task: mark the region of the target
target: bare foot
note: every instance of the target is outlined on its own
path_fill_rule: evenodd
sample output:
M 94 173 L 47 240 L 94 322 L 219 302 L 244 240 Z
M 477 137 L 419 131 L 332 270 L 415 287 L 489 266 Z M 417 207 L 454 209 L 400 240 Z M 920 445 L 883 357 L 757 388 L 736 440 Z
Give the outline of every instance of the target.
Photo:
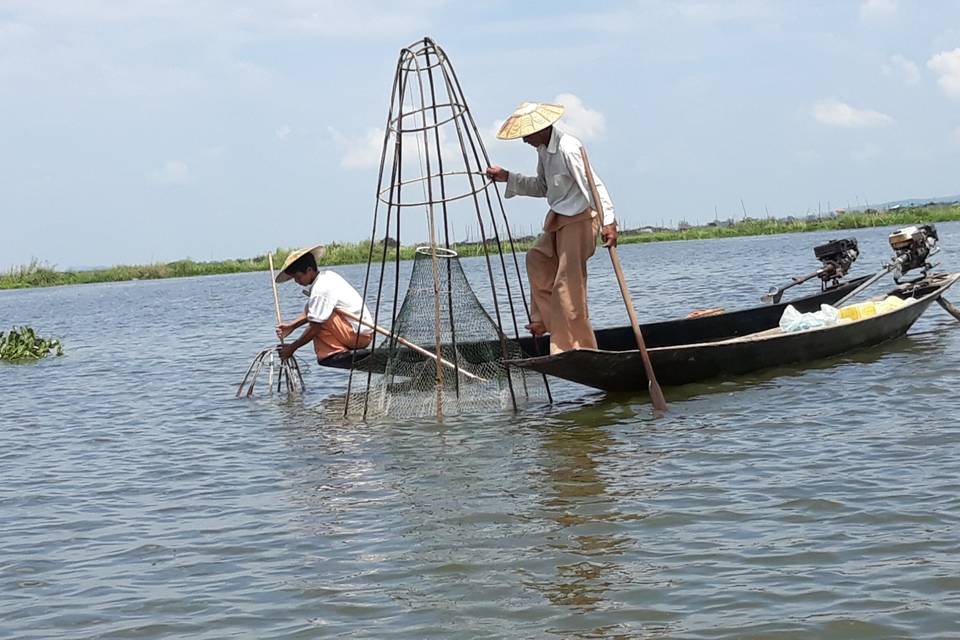
M 548 332 L 545 326 L 542 322 L 531 322 L 524 327 L 534 336 L 538 337 L 542 336 Z

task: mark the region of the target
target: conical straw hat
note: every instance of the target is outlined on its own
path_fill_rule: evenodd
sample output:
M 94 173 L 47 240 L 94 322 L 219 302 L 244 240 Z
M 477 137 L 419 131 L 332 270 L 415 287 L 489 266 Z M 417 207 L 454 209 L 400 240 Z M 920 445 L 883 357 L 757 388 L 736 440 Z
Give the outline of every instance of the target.
M 312 253 L 319 264 L 325 254 L 326 248 L 322 245 L 318 245 L 308 248 L 304 248 L 292 251 L 287 257 L 275 278 L 276 283 L 280 283 L 288 281 L 293 278 L 289 275 L 284 271 L 293 264 L 298 259 L 308 253 Z
M 553 124 L 564 114 L 564 107 L 560 105 L 542 103 L 522 102 L 506 120 L 501 127 L 497 134 L 497 138 L 506 140 L 520 138 L 544 129 Z

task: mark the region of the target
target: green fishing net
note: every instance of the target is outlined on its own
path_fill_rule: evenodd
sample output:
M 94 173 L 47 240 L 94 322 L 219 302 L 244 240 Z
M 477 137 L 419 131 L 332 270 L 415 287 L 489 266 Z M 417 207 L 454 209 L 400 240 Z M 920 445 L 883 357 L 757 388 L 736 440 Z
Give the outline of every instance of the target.
M 526 357 L 518 343 L 503 334 L 475 294 L 454 251 L 441 248 L 420 247 L 416 252 L 409 284 L 389 337 L 379 336 L 372 351 L 359 361 L 354 372 L 354 390 L 345 399 L 346 416 L 366 418 L 385 416 L 400 418 L 431 416 L 438 417 L 496 411 L 509 411 L 532 402 L 542 402 L 547 398 L 546 383 L 541 375 L 508 366 L 505 361 Z

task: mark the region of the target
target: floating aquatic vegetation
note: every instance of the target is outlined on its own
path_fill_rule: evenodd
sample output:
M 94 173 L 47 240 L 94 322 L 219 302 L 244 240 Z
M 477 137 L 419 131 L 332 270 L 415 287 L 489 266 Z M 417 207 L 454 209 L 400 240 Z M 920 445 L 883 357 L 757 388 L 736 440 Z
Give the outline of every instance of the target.
M 14 327 L 8 332 L 0 332 L 0 361 L 20 362 L 40 359 L 48 355 L 52 352 L 59 356 L 63 356 L 63 349 L 59 339 L 47 339 L 40 337 L 31 327 L 24 326 L 20 327 Z

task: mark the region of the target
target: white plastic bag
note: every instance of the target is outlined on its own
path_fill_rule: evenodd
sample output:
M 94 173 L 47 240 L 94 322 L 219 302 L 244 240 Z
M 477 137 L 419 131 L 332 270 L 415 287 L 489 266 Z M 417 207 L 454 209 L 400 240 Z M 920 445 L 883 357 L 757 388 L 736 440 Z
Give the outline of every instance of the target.
M 800 313 L 791 305 L 786 306 L 779 322 L 779 326 L 782 332 L 788 333 L 829 326 L 838 324 L 839 318 L 839 310 L 829 305 L 822 304 L 820 310 L 816 312 Z

